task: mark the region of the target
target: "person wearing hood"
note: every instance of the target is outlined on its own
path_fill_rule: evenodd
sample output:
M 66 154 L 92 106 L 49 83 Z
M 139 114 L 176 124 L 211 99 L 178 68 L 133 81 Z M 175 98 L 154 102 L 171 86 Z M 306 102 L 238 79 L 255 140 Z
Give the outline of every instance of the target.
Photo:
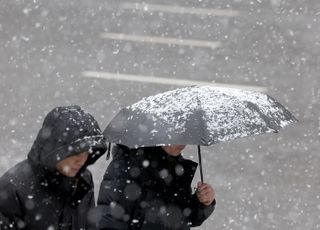
M 98 200 L 98 208 L 101 217 L 98 226 L 98 230 L 188 230 L 192 227 L 200 226 L 211 214 L 215 208 L 215 192 L 211 185 L 199 182 L 196 192 L 192 194 L 191 184 L 198 164 L 181 156 L 181 151 L 186 147 L 183 145 L 177 145 L 157 147 L 143 147 L 136 149 L 130 149 L 123 145 L 116 145 L 112 150 L 113 158 L 108 167 L 101 184 Z
M 73 106 L 67 106 L 57 107 L 48 113 L 28 155 L 27 159 L 17 164 L 7 172 L 0 179 L 0 229 L 49 230 L 78 230 L 95 229 L 94 219 L 91 213 L 94 213 L 95 205 L 92 175 L 86 166 L 93 164 L 107 149 L 106 143 L 97 122 L 91 114 L 85 112 L 80 106 Z

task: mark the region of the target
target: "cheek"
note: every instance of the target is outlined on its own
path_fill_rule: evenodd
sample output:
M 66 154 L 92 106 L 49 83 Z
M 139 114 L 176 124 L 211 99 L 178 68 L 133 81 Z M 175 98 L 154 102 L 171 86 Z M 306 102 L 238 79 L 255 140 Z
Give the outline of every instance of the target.
M 88 155 L 83 159 L 83 163 L 85 163 L 88 159 Z
M 62 172 L 69 173 L 71 168 L 69 165 L 65 165 L 65 167 L 64 165 L 62 169 L 64 171 Z

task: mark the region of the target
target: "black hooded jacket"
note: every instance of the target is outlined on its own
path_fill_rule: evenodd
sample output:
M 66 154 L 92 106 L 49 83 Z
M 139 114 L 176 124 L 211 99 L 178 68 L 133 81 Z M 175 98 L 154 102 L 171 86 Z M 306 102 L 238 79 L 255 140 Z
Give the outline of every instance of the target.
M 92 229 L 90 222 L 90 209 L 93 209 L 95 205 L 94 200 L 93 183 L 91 173 L 85 168 L 89 165 L 93 163 L 106 151 L 107 147 L 97 122 L 91 115 L 85 112 L 78 106 L 66 106 L 55 108 L 47 115 L 34 143 L 28 155 L 27 159 L 19 163 L 3 175 L 0 179 L 0 229 L 51 230 L 69 230 Z M 77 175 L 72 178 L 64 176 L 56 171 L 56 163 L 68 157 L 86 151 L 90 152 L 88 159 Z
M 104 230 L 130 230 L 136 229 L 147 230 L 189 230 L 190 227 L 199 226 L 206 220 L 213 211 L 215 207 L 215 200 L 211 205 L 207 206 L 201 204 L 191 190 L 191 183 L 198 164 L 181 156 L 176 157 L 170 156 L 160 147 L 148 147 L 137 149 L 129 149 L 125 146 L 117 145 L 113 150 L 113 159 L 109 165 L 102 182 L 100 189 L 98 200 L 98 209 L 102 216 L 99 225 L 99 229 Z

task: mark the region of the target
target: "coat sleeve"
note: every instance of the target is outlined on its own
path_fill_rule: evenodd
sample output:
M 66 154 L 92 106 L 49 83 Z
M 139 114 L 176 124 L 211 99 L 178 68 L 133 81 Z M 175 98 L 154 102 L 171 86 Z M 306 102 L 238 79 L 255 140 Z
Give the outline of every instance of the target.
M 98 199 L 98 207 L 101 217 L 98 225 L 98 229 L 107 230 L 119 229 L 124 230 L 129 229 L 130 227 L 135 210 L 136 204 L 141 194 L 141 190 L 137 180 L 139 175 L 139 171 L 138 167 L 134 167 L 132 160 L 129 158 L 122 158 L 118 159 L 114 159 L 109 165 L 102 181 L 100 188 Z
M 0 189 L 1 187 L 0 196 L 0 229 L 8 229 L 12 230 L 19 229 L 24 229 L 25 225 L 25 223 L 23 220 L 23 208 L 20 202 L 20 200 L 16 190 L 14 186 L 6 181 L 2 180 L 0 180 Z
M 199 202 L 198 198 L 197 198 L 196 194 L 193 194 L 192 196 L 191 203 L 192 211 L 190 216 L 189 217 L 189 222 L 190 222 L 192 227 L 196 227 L 201 225 L 213 212 L 215 208 L 216 202 L 216 200 L 213 201 L 212 204 L 211 204 L 207 206 Z

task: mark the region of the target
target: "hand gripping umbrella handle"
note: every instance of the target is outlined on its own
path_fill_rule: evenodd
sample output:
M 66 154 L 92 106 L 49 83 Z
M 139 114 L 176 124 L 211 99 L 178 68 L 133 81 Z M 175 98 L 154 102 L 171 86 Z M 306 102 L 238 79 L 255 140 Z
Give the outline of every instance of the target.
M 201 149 L 199 144 L 198 147 L 198 151 L 199 165 L 201 180 L 202 184 L 204 182 L 203 179 L 203 173 L 202 166 L 201 153 Z

